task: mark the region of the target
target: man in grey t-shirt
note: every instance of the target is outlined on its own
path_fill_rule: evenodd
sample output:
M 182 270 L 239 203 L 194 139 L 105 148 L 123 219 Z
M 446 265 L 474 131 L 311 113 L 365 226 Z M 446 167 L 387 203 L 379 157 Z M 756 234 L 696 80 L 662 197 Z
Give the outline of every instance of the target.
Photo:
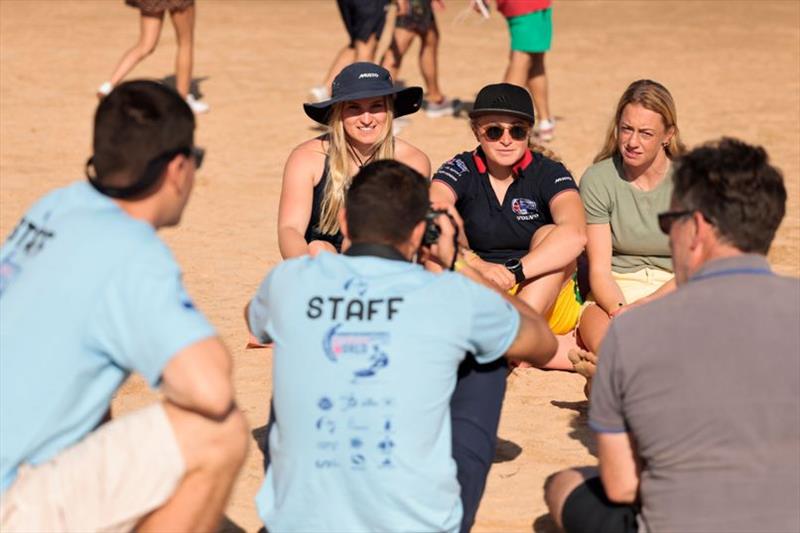
M 587 531 L 800 531 L 800 333 L 797 326 L 800 315 L 800 281 L 775 275 L 764 258 L 785 212 L 786 193 L 780 172 L 769 165 L 766 152 L 730 138 L 695 149 L 678 162 L 670 211 L 659 214 L 659 225 L 669 238 L 679 290 L 614 320 L 602 346 L 599 366 L 592 391 L 589 424 L 597 434 L 599 470 L 588 468 L 563 471 L 548 479 L 545 496 L 553 518 L 569 533 Z

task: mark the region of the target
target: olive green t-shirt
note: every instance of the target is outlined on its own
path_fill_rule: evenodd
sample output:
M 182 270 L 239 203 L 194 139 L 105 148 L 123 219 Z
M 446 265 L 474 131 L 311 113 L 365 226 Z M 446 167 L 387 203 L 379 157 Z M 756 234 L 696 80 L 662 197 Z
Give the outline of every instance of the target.
M 668 237 L 661 232 L 658 225 L 657 214 L 669 209 L 673 187 L 671 166 L 661 184 L 651 191 L 643 191 L 636 188 L 622 177 L 621 161 L 615 157 L 600 161 L 587 169 L 580 181 L 579 186 L 588 224 L 610 224 L 612 239 L 612 271 L 620 273 L 631 273 L 647 267 L 673 272 L 671 256 L 668 244 Z

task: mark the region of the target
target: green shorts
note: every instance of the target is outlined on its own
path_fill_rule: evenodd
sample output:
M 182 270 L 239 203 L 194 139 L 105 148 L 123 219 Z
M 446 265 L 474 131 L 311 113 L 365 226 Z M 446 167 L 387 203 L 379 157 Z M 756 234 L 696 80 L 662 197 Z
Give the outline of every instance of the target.
M 514 51 L 533 52 L 545 52 L 549 50 L 551 46 L 552 36 L 552 8 L 546 9 L 507 19 L 508 24 L 511 37 L 511 49 Z

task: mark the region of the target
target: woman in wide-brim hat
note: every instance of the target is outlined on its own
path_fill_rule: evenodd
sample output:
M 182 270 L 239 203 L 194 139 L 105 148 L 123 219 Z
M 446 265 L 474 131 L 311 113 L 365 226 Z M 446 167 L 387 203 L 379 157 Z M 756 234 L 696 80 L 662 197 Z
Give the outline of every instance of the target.
M 444 164 L 434 175 L 431 187 L 431 198 L 435 203 L 454 205 L 463 219 L 465 235 L 472 253 L 467 255 L 467 262 L 498 287 L 513 292 L 547 318 L 554 333 L 565 334 L 574 329 L 580 310 L 573 278 L 576 268 L 576 261 L 586 242 L 584 210 L 575 181 L 567 169 L 528 141 L 534 121 L 534 111 L 530 95 L 525 88 L 506 83 L 485 86 L 478 94 L 470 115 L 472 131 L 480 145 L 476 149 L 458 154 Z M 572 368 L 564 352 L 562 357 L 550 366 Z
M 388 71 L 373 63 L 359 62 L 346 67 L 335 79 L 332 88 L 332 98 L 324 102 L 304 104 L 305 113 L 315 121 L 327 127 L 327 132 L 296 147 L 289 156 L 284 170 L 278 220 L 278 239 L 282 257 L 287 258 L 324 251 L 340 252 L 344 240 L 338 226 L 338 213 L 343 204 L 345 192 L 353 177 L 361 167 L 372 161 L 382 159 L 394 159 L 410 166 L 425 176 L 430 177 L 430 162 L 427 156 L 417 148 L 393 135 L 392 122 L 394 118 L 416 112 L 420 108 L 422 89 L 416 86 L 402 89 L 394 87 Z

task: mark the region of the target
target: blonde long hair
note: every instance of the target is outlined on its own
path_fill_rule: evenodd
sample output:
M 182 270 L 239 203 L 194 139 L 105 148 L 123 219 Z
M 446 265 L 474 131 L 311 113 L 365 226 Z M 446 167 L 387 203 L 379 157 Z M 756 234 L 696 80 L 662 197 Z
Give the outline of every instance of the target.
M 354 176 L 349 173 L 350 155 L 348 149 L 348 140 L 344 128 L 342 117 L 344 107 L 348 102 L 341 102 L 334 105 L 331 111 L 328 127 L 328 138 L 329 146 L 327 152 L 328 159 L 327 182 L 324 191 L 318 230 L 322 233 L 331 235 L 339 232 L 338 214 L 344 203 L 345 194 Z M 393 107 L 393 98 L 387 95 L 384 99 L 387 117 L 384 127 L 384 135 L 374 148 L 372 160 L 394 159 L 394 142 L 392 125 L 394 112 Z
M 661 84 L 651 80 L 643 79 L 632 82 L 620 98 L 617 106 L 615 115 L 608 128 L 604 145 L 600 152 L 596 155 L 593 161 L 595 163 L 613 156 L 619 152 L 618 141 L 618 127 L 624 108 L 629 104 L 638 104 L 647 109 L 659 114 L 666 130 L 673 128 L 674 132 L 668 144 L 664 147 L 667 157 L 671 160 L 685 153 L 687 149 L 681 140 L 677 120 L 677 113 L 674 101 L 668 90 Z

